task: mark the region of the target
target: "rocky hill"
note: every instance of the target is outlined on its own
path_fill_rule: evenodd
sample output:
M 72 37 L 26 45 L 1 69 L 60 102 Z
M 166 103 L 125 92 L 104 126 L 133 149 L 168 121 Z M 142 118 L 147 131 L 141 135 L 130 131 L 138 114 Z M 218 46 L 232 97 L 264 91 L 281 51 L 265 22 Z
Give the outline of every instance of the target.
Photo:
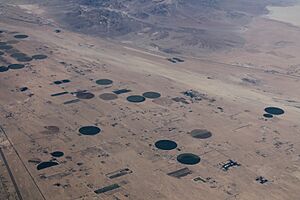
M 266 6 L 270 4 L 280 4 L 283 0 L 231 0 L 227 1 L 217 0 L 58 0 L 47 1 L 42 4 L 47 7 L 50 14 L 63 25 L 71 30 L 87 34 L 110 38 L 153 50 L 157 50 L 169 53 L 190 53 L 195 52 L 199 53 L 243 47 L 244 40 L 240 33 L 244 30 L 244 26 L 255 16 L 267 13 Z

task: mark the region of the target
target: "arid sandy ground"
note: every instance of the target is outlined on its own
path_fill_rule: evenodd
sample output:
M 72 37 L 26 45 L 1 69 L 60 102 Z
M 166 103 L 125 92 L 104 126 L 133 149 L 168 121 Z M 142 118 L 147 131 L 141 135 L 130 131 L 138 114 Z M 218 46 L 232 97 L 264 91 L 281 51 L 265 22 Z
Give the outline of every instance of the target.
M 17 50 L 29 55 L 42 54 L 47 55 L 47 59 L 25 62 L 25 68 L 0 72 L 0 145 L 1 149 L 0 182 L 1 199 L 119 199 L 146 200 L 150 199 L 197 200 L 205 199 L 278 200 L 286 199 L 297 200 L 300 195 L 299 187 L 300 181 L 300 54 L 300 28 L 263 18 L 257 18 L 248 25 L 242 34 L 247 41 L 244 47 L 197 58 L 186 56 L 182 63 L 171 63 L 167 59 L 171 55 L 147 52 L 143 50 L 63 30 L 59 33 L 55 32 L 58 25 L 52 19 L 44 18 L 43 12 L 33 5 L 18 7 L 4 7 L 0 20 L 1 42 L 12 41 L 13 50 L 8 50 L 1 56 L 0 65 L 6 66 L 16 62 L 10 55 L 10 51 Z M 160 92 L 161 97 L 154 100 L 149 99 L 139 104 L 127 102 L 126 97 L 135 94 L 140 95 L 148 91 Z M 200 163 L 193 165 L 180 164 L 176 159 L 180 153 L 192 153 L 201 157 Z M 179 145 L 176 149 L 168 151 L 159 150 L 154 146 L 155 142 L 162 139 L 174 140 Z M 106 101 L 100 99 L 99 95 L 123 88 L 130 89 L 130 93 L 120 94 L 116 100 Z M 284 108 L 285 114 L 268 119 L 263 117 L 264 109 L 269 106 Z M 102 130 L 99 134 L 92 136 L 83 135 L 78 132 L 81 126 L 97 125 Z M 86 90 L 96 95 L 91 99 L 85 99 L 69 104 L 63 103 L 77 98 L 71 92 L 81 91 Z M 195 129 L 206 129 L 212 133 L 212 137 L 205 139 L 195 139 L 189 133 Z M 191 89 L 206 95 L 201 101 L 191 99 L 181 93 Z M 192 172 L 181 178 L 172 177 L 166 174 L 187 167 Z M 59 165 L 37 171 L 37 163 L 50 160 L 56 161 Z M 116 178 L 109 178 L 106 174 L 127 168 L 133 172 Z M 119 188 L 98 195 L 93 191 L 117 183 Z M 241 164 L 226 171 L 222 170 L 222 165 L 231 159 Z M 108 86 L 97 85 L 94 81 L 104 78 L 113 80 L 113 84 Z M 49 154 L 55 151 L 63 151 L 65 155 L 56 159 Z M 260 175 L 269 181 L 263 185 L 255 180 Z M 69 83 L 57 85 L 52 82 L 68 78 Z M 30 37 L 23 39 L 13 38 L 17 34 L 25 34 Z M 50 95 L 66 91 L 70 93 L 60 96 Z M 185 98 L 179 102 L 173 101 L 175 97 Z M 28 87 L 27 91 L 20 92 L 21 87 Z M 196 181 L 198 176 L 204 181 Z

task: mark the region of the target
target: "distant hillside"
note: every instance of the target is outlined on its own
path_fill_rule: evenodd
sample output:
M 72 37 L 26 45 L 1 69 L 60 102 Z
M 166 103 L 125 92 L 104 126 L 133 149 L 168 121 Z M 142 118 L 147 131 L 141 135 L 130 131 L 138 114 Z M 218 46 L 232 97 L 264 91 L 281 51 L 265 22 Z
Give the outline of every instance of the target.
M 154 50 L 158 50 L 170 53 L 196 52 L 208 52 L 225 49 L 242 47 L 244 43 L 243 39 L 240 35 L 243 26 L 250 22 L 253 16 L 259 15 L 267 12 L 265 7 L 270 4 L 281 4 L 288 1 L 276 0 L 176 0 L 53 0 L 43 4 L 48 7 L 49 13 L 66 27 L 74 31 L 97 36 L 113 38 L 117 40 L 124 41 L 146 48 Z

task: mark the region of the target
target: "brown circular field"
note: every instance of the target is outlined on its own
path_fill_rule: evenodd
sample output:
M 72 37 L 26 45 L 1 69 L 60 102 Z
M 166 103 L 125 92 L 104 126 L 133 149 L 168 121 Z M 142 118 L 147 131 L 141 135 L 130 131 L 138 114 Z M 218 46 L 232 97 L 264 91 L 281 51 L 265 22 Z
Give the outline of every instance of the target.
M 190 135 L 195 138 L 200 139 L 206 139 L 211 137 L 212 135 L 213 134 L 209 131 L 204 129 L 195 129 L 191 131 Z
M 111 93 L 104 93 L 100 95 L 99 94 L 99 98 L 103 100 L 114 100 L 118 98 L 119 97 L 115 94 Z

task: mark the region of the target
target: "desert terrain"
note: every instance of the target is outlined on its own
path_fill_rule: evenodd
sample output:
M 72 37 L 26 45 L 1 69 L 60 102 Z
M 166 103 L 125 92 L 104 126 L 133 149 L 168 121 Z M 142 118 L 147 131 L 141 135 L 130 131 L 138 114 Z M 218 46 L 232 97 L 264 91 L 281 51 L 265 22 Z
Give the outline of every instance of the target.
M 64 0 L 59 6 L 59 1 L 20 0 L 16 1 L 0 0 L 0 199 L 37 200 L 85 199 L 116 200 L 184 200 L 259 200 L 298 200 L 300 195 L 300 27 L 266 17 L 268 5 L 283 6 L 283 1 L 267 0 L 257 4 L 244 0 L 232 7 L 216 0 L 216 6 L 201 1 L 201 8 L 212 15 L 205 19 L 195 14 L 193 18 L 202 19 L 200 30 L 192 30 L 199 22 L 186 23 L 187 18 L 182 18 L 196 1 L 190 0 L 191 4 L 186 7 L 169 3 L 175 1 L 150 1 L 128 2 L 137 6 L 135 11 L 116 1 L 109 5 L 91 5 L 116 14 L 113 20 L 122 22 L 110 32 L 101 32 L 103 24 L 99 25 L 81 23 L 80 27 L 70 20 L 79 21 L 78 15 L 73 14 L 80 12 L 80 19 L 87 16 L 114 17 L 111 13 L 104 16 L 89 12 L 90 7 L 83 7 L 80 3 L 92 3 L 97 1 Z M 227 19 L 221 23 L 218 19 L 223 18 L 225 12 L 239 17 L 235 20 Z M 181 15 L 173 14 L 183 20 L 173 18 L 172 9 L 180 7 Z M 135 12 L 143 6 L 141 2 L 147 2 L 145 14 Z M 177 19 L 182 25 L 172 29 L 165 24 L 176 24 Z M 153 15 L 142 20 L 138 17 L 149 15 L 149 9 Z M 131 29 L 120 29 L 124 24 Z M 252 9 L 243 8 L 243 3 Z M 220 32 L 216 27 L 220 27 L 225 32 Z M 162 10 L 152 6 L 158 4 Z M 89 17 L 90 21 L 95 22 L 95 18 Z M 131 20 L 132 15 L 136 17 L 136 21 Z

